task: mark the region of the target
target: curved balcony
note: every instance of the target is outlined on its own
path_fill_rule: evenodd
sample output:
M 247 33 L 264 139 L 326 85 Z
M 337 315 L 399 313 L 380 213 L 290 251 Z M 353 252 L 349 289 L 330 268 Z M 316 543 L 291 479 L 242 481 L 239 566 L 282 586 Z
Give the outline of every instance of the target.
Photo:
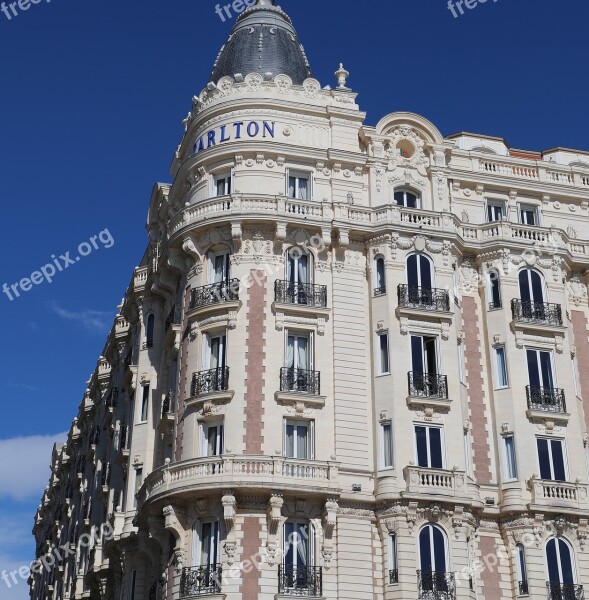
M 189 304 L 189 310 L 196 310 L 231 302 L 239 302 L 240 283 L 240 279 L 232 279 L 228 281 L 215 283 L 197 288 L 192 289 Z
M 233 398 L 234 392 L 229 389 L 229 367 L 226 366 L 193 373 L 190 391 L 190 398 L 186 400 L 187 405 L 194 404 L 208 400 L 213 400 L 221 402 L 228 402 Z
M 213 564 L 211 565 L 187 568 L 183 568 L 180 585 L 180 598 L 217 594 L 221 592 L 222 570 L 221 564 Z
M 311 597 L 319 598 L 322 594 L 322 567 L 302 565 L 301 566 L 289 565 L 279 565 L 278 579 L 279 585 L 278 596 Z
M 245 456 L 224 455 L 215 457 L 197 458 L 170 464 L 156 470 L 148 476 L 138 496 L 141 504 L 172 495 L 189 494 L 201 494 L 206 491 L 216 491 L 223 489 L 239 488 L 240 490 L 281 489 L 303 490 L 307 494 L 339 494 L 338 463 L 267 456 Z
M 549 388 L 527 385 L 526 390 L 528 409 L 531 411 L 536 411 L 554 413 L 567 413 L 566 403 L 564 390 L 559 388 Z

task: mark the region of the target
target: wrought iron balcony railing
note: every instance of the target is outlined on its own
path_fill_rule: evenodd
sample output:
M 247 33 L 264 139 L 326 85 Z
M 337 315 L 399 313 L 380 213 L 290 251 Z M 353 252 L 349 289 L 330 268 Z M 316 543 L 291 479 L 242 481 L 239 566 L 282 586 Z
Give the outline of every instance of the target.
M 119 431 L 119 451 L 128 450 L 129 448 L 129 426 L 122 426 Z
M 320 597 L 322 594 L 322 567 L 310 566 L 279 565 L 279 594 L 300 597 Z
M 387 290 L 386 286 L 383 285 L 374 289 L 374 296 L 376 297 L 380 296 L 385 295 Z
M 395 584 L 399 583 L 398 573 L 398 569 L 391 569 L 393 570 L 389 570 L 389 583 L 391 584 Z
M 450 311 L 450 305 L 449 294 L 447 290 L 441 289 L 423 287 L 409 286 L 401 283 L 398 287 L 398 301 L 400 307 L 426 309 L 440 311 Z
M 409 395 L 415 397 L 422 397 L 447 399 L 448 395 L 447 376 L 443 375 L 417 372 L 408 372 Z
M 320 395 L 320 372 L 302 369 L 287 367 L 283 367 L 280 372 L 280 390 L 283 392 L 300 392 L 315 395 Z
M 529 595 L 529 589 L 528 582 L 526 581 L 519 581 L 518 584 L 519 595 Z
M 566 413 L 566 403 L 564 390 L 559 388 L 549 388 L 527 385 L 526 389 L 528 408 L 532 410 L 560 413 Z
M 561 305 L 529 301 L 524 301 L 517 299 L 512 299 L 511 304 L 513 321 L 520 322 L 535 323 L 553 325 L 563 325 Z
M 547 581 L 548 600 L 585 600 L 583 585 L 575 584 L 552 584 Z
M 224 391 L 228 390 L 229 369 L 227 366 L 194 373 L 191 386 L 191 396 L 194 397 L 202 395 L 207 393 L 219 391 Z
M 220 593 L 221 589 L 222 567 L 220 564 L 208 565 L 183 569 L 180 586 L 180 597 L 183 598 L 200 595 Z
M 498 301 L 491 301 L 489 304 L 489 310 L 501 309 L 502 307 L 502 303 L 499 299 Z
M 175 411 L 175 393 L 173 390 L 169 390 L 162 403 L 162 417 Z
M 323 285 L 307 284 L 300 283 L 296 284 L 288 281 L 278 280 L 275 283 L 275 301 L 279 303 L 290 304 L 295 304 L 323 308 L 327 308 L 327 287 Z
M 239 300 L 240 279 L 231 279 L 231 280 L 215 283 L 197 288 L 191 289 L 191 297 L 189 305 L 190 310 L 210 305 Z
M 167 331 L 171 325 L 179 325 L 181 321 L 181 308 L 180 304 L 175 304 L 171 309 L 166 319 L 165 326 L 165 330 Z
M 434 572 L 418 571 L 418 580 L 419 600 L 455 600 L 456 596 L 456 592 L 455 577 L 454 573 L 444 572 Z

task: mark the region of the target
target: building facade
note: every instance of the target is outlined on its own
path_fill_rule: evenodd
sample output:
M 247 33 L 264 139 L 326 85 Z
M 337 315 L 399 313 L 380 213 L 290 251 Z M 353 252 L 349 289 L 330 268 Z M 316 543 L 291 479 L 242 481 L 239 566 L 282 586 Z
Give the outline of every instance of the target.
M 305 597 L 344 600 L 581 599 L 589 579 L 588 433 L 589 429 L 589 153 L 559 148 L 541 153 L 511 149 L 503 139 L 466 133 L 445 137 L 421 115 L 395 112 L 369 127 L 340 65 L 333 89 L 316 81 L 289 17 L 269 0 L 260 0 L 240 16 L 214 67 L 210 83 L 194 100 L 172 167 L 172 184 L 156 184 L 150 201 L 147 250 L 133 277 L 64 445 L 53 452 L 52 475 L 35 519 L 38 563 L 30 579 L 32 600 L 175 600 L 202 596 L 211 600 L 263 600 Z

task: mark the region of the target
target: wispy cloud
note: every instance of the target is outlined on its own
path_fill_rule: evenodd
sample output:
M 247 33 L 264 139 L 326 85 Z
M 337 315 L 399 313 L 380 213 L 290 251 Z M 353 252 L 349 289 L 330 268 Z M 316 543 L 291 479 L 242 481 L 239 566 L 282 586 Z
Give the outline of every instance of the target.
M 28 391 L 38 391 L 39 388 L 36 387 L 28 384 L 20 383 L 7 383 L 9 382 L 1 384 L 4 385 L 2 386 L 8 387 L 25 390 Z
M 49 304 L 49 309 L 55 314 L 64 320 L 76 323 L 88 330 L 95 333 L 105 333 L 110 326 L 113 316 L 112 312 L 98 311 L 94 310 L 72 311 L 65 309 L 54 302 Z
M 5 497 L 19 501 L 23 501 L 32 498 L 40 499 L 43 491 L 48 482 L 50 472 L 49 467 L 51 460 L 51 453 L 54 443 L 64 443 L 67 438 L 67 433 L 62 433 L 55 435 L 22 437 L 0 440 L 0 488 L 0 498 Z

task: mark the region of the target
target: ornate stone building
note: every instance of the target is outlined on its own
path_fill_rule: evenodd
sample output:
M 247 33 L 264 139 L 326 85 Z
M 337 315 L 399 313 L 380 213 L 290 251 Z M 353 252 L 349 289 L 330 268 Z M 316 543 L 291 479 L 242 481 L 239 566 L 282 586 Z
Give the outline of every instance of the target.
M 149 246 L 131 281 L 65 444 L 54 451 L 51 480 L 38 511 L 34 530 L 39 560 L 63 546 L 60 556 L 31 576 L 32 600 L 174 600 L 198 596 L 214 600 L 268 600 L 302 596 L 329 600 L 580 599 L 589 580 L 588 497 L 589 364 L 587 276 L 589 272 L 589 153 L 559 148 L 540 153 L 511 149 L 503 139 L 466 133 L 443 137 L 433 124 L 416 114 L 396 112 L 368 126 L 342 66 L 332 89 L 317 82 L 289 17 L 269 0 L 260 0 L 240 16 L 214 67 L 210 83 L 196 97 L 172 165 L 172 184 L 156 184 L 149 204 Z

